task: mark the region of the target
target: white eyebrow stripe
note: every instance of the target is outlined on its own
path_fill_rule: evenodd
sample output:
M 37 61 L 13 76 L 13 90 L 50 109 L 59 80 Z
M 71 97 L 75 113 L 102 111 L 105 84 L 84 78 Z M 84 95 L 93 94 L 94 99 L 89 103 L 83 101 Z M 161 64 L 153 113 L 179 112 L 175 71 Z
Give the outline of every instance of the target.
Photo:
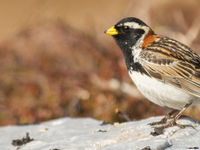
M 133 22 L 127 22 L 122 25 L 126 26 L 129 26 L 131 28 L 138 29 L 142 29 L 146 32 L 147 32 L 149 31 L 149 27 L 142 25 L 139 24 L 135 22 L 131 23 Z
M 125 26 L 128 26 L 134 28 L 141 28 L 142 26 L 137 23 L 133 22 L 135 23 L 129 22 L 124 23 Z

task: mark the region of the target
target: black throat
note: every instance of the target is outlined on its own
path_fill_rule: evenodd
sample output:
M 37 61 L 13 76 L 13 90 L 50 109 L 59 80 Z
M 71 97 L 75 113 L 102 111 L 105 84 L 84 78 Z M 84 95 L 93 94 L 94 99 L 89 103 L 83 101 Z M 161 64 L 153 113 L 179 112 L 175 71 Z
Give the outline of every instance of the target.
M 133 45 L 135 45 L 137 41 L 131 41 L 127 40 L 125 41 L 120 39 L 116 37 L 113 38 L 117 41 L 116 42 L 122 51 L 125 58 L 125 61 L 128 71 L 135 71 L 139 72 L 143 74 L 143 73 L 148 75 L 148 74 L 144 69 L 140 63 L 136 62 L 134 62 L 134 57 L 132 53 L 132 49 Z

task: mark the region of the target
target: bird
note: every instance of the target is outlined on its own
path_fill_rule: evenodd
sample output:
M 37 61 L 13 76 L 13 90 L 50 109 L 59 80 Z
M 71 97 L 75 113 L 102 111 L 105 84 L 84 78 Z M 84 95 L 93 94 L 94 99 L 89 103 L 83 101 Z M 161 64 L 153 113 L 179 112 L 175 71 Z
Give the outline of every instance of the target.
M 106 30 L 105 33 L 112 36 L 121 50 L 125 59 L 125 63 L 130 77 L 135 84 L 138 89 L 147 99 L 156 104 L 162 107 L 165 107 L 173 109 L 163 118 L 157 122 L 150 123 L 150 125 L 167 124 L 162 126 L 162 129 L 176 125 L 178 125 L 176 122 L 182 115 L 189 106 L 194 105 L 200 103 L 200 58 L 198 54 L 193 51 L 190 47 L 174 39 L 161 35 L 157 34 L 145 23 L 141 20 L 137 18 L 133 17 L 128 17 L 122 19 L 113 26 Z M 171 120 L 166 124 L 169 119 L 173 119 Z M 183 127 L 182 124 L 178 126 Z

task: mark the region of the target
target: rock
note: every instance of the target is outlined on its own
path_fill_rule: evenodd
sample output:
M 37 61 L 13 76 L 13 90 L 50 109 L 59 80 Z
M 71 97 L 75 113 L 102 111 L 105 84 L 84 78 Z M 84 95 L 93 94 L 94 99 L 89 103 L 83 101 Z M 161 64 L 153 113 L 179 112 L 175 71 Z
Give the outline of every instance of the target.
M 198 122 L 188 117 L 184 117 L 177 122 L 188 126 L 182 129 L 176 126 L 169 128 L 165 129 L 163 134 L 156 136 L 150 134 L 154 131 L 153 127 L 149 126 L 148 123 L 158 121 L 163 117 L 153 117 L 144 120 L 121 123 L 109 124 L 101 125 L 103 121 L 98 121 L 93 119 L 87 118 L 80 118 L 76 119 L 68 118 L 63 118 L 46 122 L 39 124 L 34 125 L 14 126 L 8 126 L 0 128 L 0 150 L 49 150 L 94 150 L 98 149 L 107 150 L 174 150 L 178 149 L 180 150 L 187 149 L 192 150 L 200 149 L 200 127 Z M 19 141 L 20 145 L 17 145 Z

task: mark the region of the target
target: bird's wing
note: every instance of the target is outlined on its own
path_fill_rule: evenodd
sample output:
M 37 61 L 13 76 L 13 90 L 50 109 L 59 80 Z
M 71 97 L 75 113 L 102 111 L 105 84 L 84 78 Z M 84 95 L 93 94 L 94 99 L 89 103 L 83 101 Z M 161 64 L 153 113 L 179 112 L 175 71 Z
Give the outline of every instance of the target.
M 200 63 L 200 59 L 198 55 L 193 52 L 189 49 L 186 55 L 177 50 L 173 52 L 167 49 L 155 47 L 158 49 L 156 51 L 154 46 L 154 48 L 150 46 L 141 51 L 141 52 L 139 56 L 139 61 L 147 73 L 152 77 L 162 81 L 166 83 L 170 84 L 195 96 L 200 97 Z

